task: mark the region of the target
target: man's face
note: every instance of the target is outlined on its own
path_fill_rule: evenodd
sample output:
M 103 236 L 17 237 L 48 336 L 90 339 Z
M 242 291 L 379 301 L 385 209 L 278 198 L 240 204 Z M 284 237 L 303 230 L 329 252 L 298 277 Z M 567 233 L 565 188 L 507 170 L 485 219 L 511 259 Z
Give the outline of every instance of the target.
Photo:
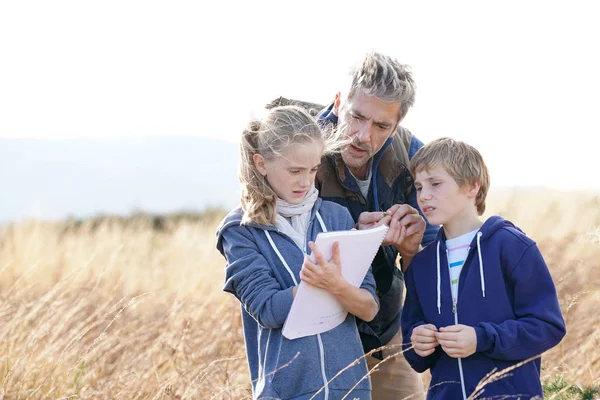
M 400 116 L 401 103 L 387 103 L 375 97 L 366 95 L 362 91 L 358 91 L 352 98 L 348 99 L 345 104 L 341 104 L 340 117 L 340 130 L 353 141 L 342 152 L 343 161 L 353 174 L 360 179 L 365 179 L 369 160 L 380 150 L 388 138 L 394 134 Z

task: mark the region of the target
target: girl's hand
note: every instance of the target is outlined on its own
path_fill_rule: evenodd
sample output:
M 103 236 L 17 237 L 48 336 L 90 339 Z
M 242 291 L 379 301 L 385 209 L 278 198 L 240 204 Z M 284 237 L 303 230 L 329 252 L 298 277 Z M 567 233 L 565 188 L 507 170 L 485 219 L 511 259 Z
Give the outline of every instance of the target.
M 316 263 L 311 262 L 308 256 L 305 256 L 304 262 L 300 273 L 300 277 L 303 281 L 320 288 L 325 289 L 334 294 L 341 292 L 347 283 L 343 277 L 341 270 L 339 243 L 335 242 L 332 249 L 332 259 L 327 261 L 317 246 L 311 240 L 308 244 L 316 259 Z

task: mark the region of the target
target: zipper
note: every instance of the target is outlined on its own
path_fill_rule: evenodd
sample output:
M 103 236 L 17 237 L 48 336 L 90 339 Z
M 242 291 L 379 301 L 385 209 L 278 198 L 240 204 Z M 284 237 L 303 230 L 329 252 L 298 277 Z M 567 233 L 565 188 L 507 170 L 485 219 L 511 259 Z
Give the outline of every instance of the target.
M 463 274 L 463 270 L 470 253 L 470 249 L 469 247 L 467 255 L 463 264 L 463 268 L 460 273 L 458 278 L 456 294 L 456 299 L 453 298 L 452 312 L 454 316 L 455 325 L 458 325 L 458 312 L 457 308 L 458 300 L 458 290 L 460 282 L 460 278 Z M 464 381 L 464 377 L 461 358 L 457 358 L 461 383 L 461 387 L 463 398 L 465 400 L 467 400 L 465 385 Z M 449 257 L 449 253 L 447 249 L 446 250 L 449 282 L 451 291 L 450 293 L 452 297 L 452 281 L 450 271 Z
M 325 370 L 325 364 L 324 349 L 322 341 L 321 334 L 317 334 L 317 338 L 319 346 L 320 354 L 321 373 L 323 381 L 324 387 L 324 399 L 326 400 L 329 398 L 329 394 L 328 381 Z

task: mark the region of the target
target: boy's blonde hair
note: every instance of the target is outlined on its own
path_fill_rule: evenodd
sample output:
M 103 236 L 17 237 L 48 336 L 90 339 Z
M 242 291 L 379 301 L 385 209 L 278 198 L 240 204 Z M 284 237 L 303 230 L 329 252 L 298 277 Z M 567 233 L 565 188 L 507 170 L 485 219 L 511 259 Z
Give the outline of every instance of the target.
M 320 127 L 309 113 L 299 106 L 281 106 L 270 109 L 263 118 L 251 120 L 244 131 L 240 144 L 240 155 L 238 177 L 242 186 L 241 203 L 244 214 L 242 223 L 255 222 L 262 225 L 274 225 L 276 214 L 276 204 L 277 196 L 264 176 L 257 170 L 253 160 L 254 154 L 259 154 L 267 160 L 271 160 L 282 155 L 282 151 L 293 145 L 314 142 L 326 151 L 330 147 L 335 147 L 331 138 L 326 140 Z
M 426 170 L 430 170 L 437 167 L 442 167 L 455 180 L 460 188 L 467 184 L 479 183 L 480 187 L 475 200 L 475 204 L 479 215 L 483 214 L 486 206 L 485 201 L 490 185 L 490 179 L 488 170 L 483 158 L 478 150 L 472 146 L 461 141 L 454 140 L 446 137 L 434 140 L 417 151 L 410 161 L 409 167 L 411 175 L 416 179 L 416 173 Z

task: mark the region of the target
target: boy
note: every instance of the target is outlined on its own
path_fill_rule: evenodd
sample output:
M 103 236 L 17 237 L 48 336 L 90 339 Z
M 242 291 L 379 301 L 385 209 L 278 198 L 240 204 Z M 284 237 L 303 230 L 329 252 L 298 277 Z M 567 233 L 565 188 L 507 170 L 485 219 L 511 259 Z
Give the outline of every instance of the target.
M 407 295 L 401 321 L 403 337 L 411 339 L 403 345 L 406 359 L 418 373 L 430 369 L 432 377 L 427 399 L 466 399 L 470 396 L 489 398 L 527 398 L 543 395 L 540 379 L 540 357 L 516 367 L 504 377 L 475 390 L 479 382 L 491 372 L 503 370 L 544 352 L 558 344 L 566 332 L 554 285 L 546 264 L 535 243 L 509 221 L 497 216 L 491 217 L 483 223 L 479 218 L 484 212 L 489 183 L 487 168 L 479 152 L 468 144 L 442 137 L 421 148 L 410 161 L 410 171 L 415 180 L 418 204 L 430 224 L 442 226 L 435 241 L 415 256 L 406 274 Z

